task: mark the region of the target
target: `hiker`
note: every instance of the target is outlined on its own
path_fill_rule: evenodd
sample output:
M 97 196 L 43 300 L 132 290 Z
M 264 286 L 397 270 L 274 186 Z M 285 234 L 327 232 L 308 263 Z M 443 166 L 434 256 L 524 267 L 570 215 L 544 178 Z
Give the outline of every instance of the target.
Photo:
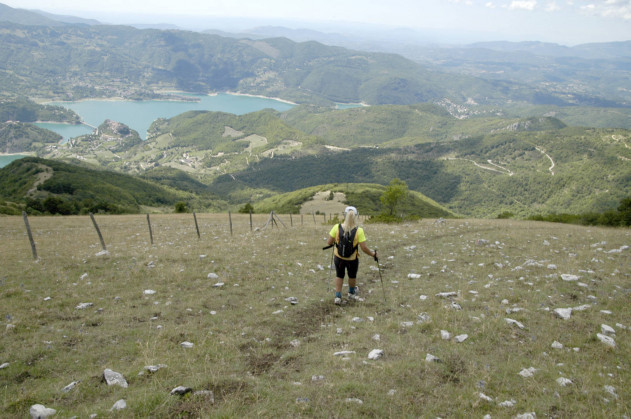
M 348 206 L 344 212 L 344 219 L 343 223 L 335 225 L 330 231 L 327 243 L 330 246 L 335 243 L 334 254 L 334 264 L 336 269 L 335 292 L 335 297 L 334 301 L 336 305 L 342 304 L 342 294 L 343 282 L 346 272 L 348 273 L 348 284 L 349 286 L 348 299 L 354 301 L 358 300 L 356 283 L 356 279 L 359 263 L 359 257 L 358 246 L 365 253 L 375 259 L 378 263 L 377 251 L 370 250 L 366 244 L 366 238 L 363 228 L 357 226 L 358 210 L 352 206 Z

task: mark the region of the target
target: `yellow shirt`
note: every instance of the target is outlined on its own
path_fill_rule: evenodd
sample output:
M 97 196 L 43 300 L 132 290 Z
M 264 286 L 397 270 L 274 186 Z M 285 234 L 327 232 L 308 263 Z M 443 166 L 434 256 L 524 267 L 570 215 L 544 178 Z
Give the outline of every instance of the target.
M 366 241 L 365 233 L 362 227 L 357 227 L 357 231 L 355 235 L 354 241 L 353 243 L 356 247 L 358 244 Z M 341 259 L 346 260 L 355 260 L 359 255 L 358 248 L 355 253 L 348 258 L 344 258 L 338 255 L 337 246 L 335 246 L 334 251 L 335 256 Z M 339 225 L 341 224 L 336 224 L 330 231 L 330 236 L 336 239 L 336 244 L 338 240 Z

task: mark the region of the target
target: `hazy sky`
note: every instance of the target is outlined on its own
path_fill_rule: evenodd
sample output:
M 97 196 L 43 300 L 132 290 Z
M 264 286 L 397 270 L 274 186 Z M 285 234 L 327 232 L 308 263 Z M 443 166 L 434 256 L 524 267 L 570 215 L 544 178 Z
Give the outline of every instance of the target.
M 438 29 L 457 32 L 465 31 L 478 32 L 483 40 L 534 40 L 573 45 L 582 43 L 631 40 L 631 0 L 386 0 L 175 0 L 4 0 L 0 2 L 15 8 L 38 9 L 53 13 L 95 18 L 108 23 L 172 23 L 180 25 L 188 19 L 200 26 L 203 17 L 227 17 L 269 19 L 271 24 L 279 19 L 296 21 L 295 28 L 310 27 L 309 22 L 319 23 L 321 28 L 323 22 L 348 22 L 378 24 L 393 27 L 406 27 L 414 29 Z

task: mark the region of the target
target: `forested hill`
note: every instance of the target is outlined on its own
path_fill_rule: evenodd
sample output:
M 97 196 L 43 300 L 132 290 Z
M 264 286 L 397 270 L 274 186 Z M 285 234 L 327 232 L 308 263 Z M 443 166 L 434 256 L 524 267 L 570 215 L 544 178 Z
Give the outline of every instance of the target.
M 199 93 L 223 91 L 237 91 L 287 99 L 301 103 L 362 102 L 370 104 L 409 104 L 435 101 L 497 105 L 509 102 L 562 105 L 567 104 L 593 103 L 595 99 L 568 92 L 549 92 L 544 88 L 532 88 L 519 83 L 485 79 L 436 71 L 395 54 L 360 52 L 313 42 L 296 43 L 285 38 L 258 40 L 226 38 L 215 35 L 173 30 L 137 29 L 130 27 L 106 25 L 68 25 L 21 24 L 8 22 L 6 7 L 0 13 L 0 87 L 4 95 L 73 99 L 91 97 L 122 97 L 137 99 L 156 97 L 158 89 L 176 89 Z

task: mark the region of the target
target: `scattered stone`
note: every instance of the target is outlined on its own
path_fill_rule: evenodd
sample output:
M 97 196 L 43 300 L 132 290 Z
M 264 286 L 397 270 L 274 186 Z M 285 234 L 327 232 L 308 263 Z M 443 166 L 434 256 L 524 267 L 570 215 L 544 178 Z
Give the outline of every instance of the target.
M 618 398 L 618 394 L 617 396 L 615 387 L 609 385 L 605 385 L 604 388 L 604 390 L 615 398 Z
M 426 299 L 429 298 L 425 295 L 420 295 L 419 299 L 422 301 L 428 300 Z
M 115 403 L 110 410 L 111 411 L 116 411 L 125 409 L 127 406 L 125 400 L 121 399 L 115 402 Z
M 612 311 L 608 310 L 600 310 L 600 313 L 609 315 L 613 314 Z
M 152 365 L 143 367 L 148 371 L 148 372 L 153 373 L 157 372 L 159 369 L 165 368 L 168 366 L 164 364 L 159 364 L 157 365 Z
M 313 375 L 311 379 L 313 383 L 314 382 L 322 381 L 326 378 L 322 375 Z
M 73 381 L 62 389 L 62 393 L 63 392 L 67 393 L 74 389 L 79 382 L 75 381 Z
M 301 342 L 299 341 L 301 340 L 295 339 L 290 342 L 290 344 L 291 346 L 296 348 L 300 346 Z
M 505 318 L 505 321 L 510 324 L 513 325 L 517 326 L 520 329 L 524 329 L 525 327 L 522 323 L 516 320 L 508 318 Z
M 358 323 L 363 322 L 363 319 L 360 317 L 353 317 L 352 320 L 352 322 Z
M 457 297 L 457 292 L 453 291 L 449 292 L 442 292 L 435 295 L 436 297 L 445 298 Z
M 579 276 L 571 274 L 561 274 L 561 276 L 562 280 L 567 282 L 574 281 L 578 281 L 579 277 Z
M 400 325 L 403 327 L 410 327 L 414 325 L 414 322 L 409 321 L 405 321 L 400 323 Z
M 534 412 L 525 412 L 527 413 L 517 414 L 514 419 L 536 419 L 536 413 Z
M 564 320 L 568 320 L 571 316 L 572 312 L 572 308 L 557 308 L 553 310 L 553 313 L 558 317 Z
M 194 344 L 190 342 L 186 341 L 185 341 L 181 343 L 180 342 L 180 346 L 182 346 L 184 348 L 193 348 Z
M 591 305 L 586 304 L 584 305 L 583 305 L 572 308 L 573 311 L 583 311 L 587 310 L 591 308 Z
M 454 339 L 457 343 L 461 343 L 465 341 L 468 337 L 468 335 L 466 334 L 460 334 L 462 335 L 457 335 Z
M 616 347 L 616 345 L 615 341 L 612 337 L 604 335 L 605 334 L 598 333 L 597 336 L 598 339 L 605 344 L 611 347 Z
M 563 377 L 559 377 L 556 381 L 559 385 L 564 387 L 568 385 L 572 385 L 573 383 L 571 380 Z
M 283 311 L 281 308 L 280 310 L 274 311 L 272 314 L 274 315 L 283 313 Z
M 152 295 L 156 293 L 156 291 L 151 289 L 146 289 L 148 290 L 144 290 L 143 294 L 146 295 Z
M 82 310 L 90 307 L 93 306 L 93 303 L 81 303 L 75 307 L 75 309 L 80 310 Z
M 537 370 L 533 367 L 529 367 L 531 368 L 523 369 L 517 374 L 525 378 L 532 377 Z
M 177 386 L 177 387 L 171 390 L 170 394 L 173 395 L 177 395 L 182 396 L 188 393 L 192 392 L 192 388 L 183 386 Z
M 441 335 L 441 339 L 445 340 L 449 340 L 451 338 L 451 334 L 447 331 L 446 330 L 442 330 L 440 331 Z
M 384 356 L 384 351 L 380 349 L 374 349 L 369 353 L 368 358 L 372 360 L 375 360 L 379 359 Z
M 344 356 L 352 354 L 353 354 L 357 353 L 354 351 L 344 350 L 346 351 L 342 351 L 336 352 L 335 351 L 334 356 Z
M 43 419 L 47 418 L 56 414 L 56 410 L 51 408 L 47 408 L 43 405 L 39 404 L 36 404 L 31 406 L 29 412 L 32 418 L 35 419 Z
M 224 283 L 222 282 L 218 282 L 214 284 L 213 287 L 218 288 L 223 287 L 224 285 Z
M 208 273 L 207 278 L 210 279 L 217 279 L 220 277 L 215 273 Z
M 387 394 L 389 396 L 394 396 L 396 394 L 396 390 L 394 389 L 390 389 Z
M 601 324 L 601 333 L 605 335 L 611 336 L 615 336 L 616 335 L 616 331 L 611 327 L 605 324 Z
M 554 341 L 551 345 L 552 348 L 557 349 L 563 349 L 564 345 L 557 341 Z
M 0 365 L 0 369 L 4 369 L 9 367 L 10 364 L 7 362 L 4 363 Z
M 438 363 L 442 361 L 437 357 L 428 353 L 426 356 L 425 361 L 428 362 L 436 362 Z
M 380 341 L 380 335 L 378 334 L 376 334 L 372 336 L 372 340 L 378 342 Z
M 109 251 L 105 250 L 102 250 L 102 251 L 96 253 L 95 256 L 105 256 L 109 255 Z
M 361 399 L 355 398 L 347 398 L 346 401 L 348 403 L 352 403 L 363 404 L 363 401 Z
M 128 384 L 126 380 L 123 375 L 110 369 L 105 369 L 103 374 L 106 382 L 108 386 L 114 385 L 118 385 L 124 388 L 128 388 Z
M 516 403 L 517 402 L 513 399 L 509 400 L 507 400 L 499 403 L 498 406 L 503 407 L 514 407 Z
M 406 276 L 410 279 L 418 279 L 422 276 L 420 274 L 410 273 Z
M 296 399 L 296 403 L 307 403 L 309 402 L 309 398 L 304 397 L 300 397 Z
M 453 301 L 452 301 L 450 305 L 450 309 L 451 308 L 455 310 L 462 310 L 462 306 L 459 304 Z
M 194 392 L 193 391 L 193 396 L 202 396 L 206 398 L 209 403 L 214 404 L 214 394 L 212 390 L 199 390 Z
M 285 298 L 285 301 L 289 302 L 290 304 L 294 305 L 298 304 L 298 300 L 297 297 L 287 297 L 289 298 Z
M 490 397 L 482 393 L 479 393 L 479 398 L 488 402 L 493 402 L 493 399 Z

